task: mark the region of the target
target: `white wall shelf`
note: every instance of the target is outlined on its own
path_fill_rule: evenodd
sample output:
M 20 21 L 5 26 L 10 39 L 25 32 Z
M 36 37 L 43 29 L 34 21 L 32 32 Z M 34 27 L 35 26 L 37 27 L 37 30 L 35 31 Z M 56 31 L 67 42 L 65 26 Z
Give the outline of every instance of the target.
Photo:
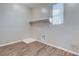
M 29 21 L 29 22 L 32 27 L 33 24 L 42 23 L 50 23 L 49 20 L 50 19 L 42 19 L 44 20 L 39 20 Z

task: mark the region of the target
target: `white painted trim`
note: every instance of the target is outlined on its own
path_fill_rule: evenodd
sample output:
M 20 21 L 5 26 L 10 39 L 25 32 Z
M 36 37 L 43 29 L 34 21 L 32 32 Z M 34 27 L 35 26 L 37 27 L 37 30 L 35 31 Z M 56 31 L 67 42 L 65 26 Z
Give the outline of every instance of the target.
M 50 46 L 55 47 L 57 48 L 68 52 L 79 56 L 79 53 L 75 52 L 72 51 L 61 47 L 57 46 L 54 45 L 40 40 L 36 40 L 39 42 L 46 44 Z
M 25 43 L 30 43 L 36 41 L 46 44 L 50 46 L 55 47 L 59 49 L 63 50 L 76 55 L 79 55 L 79 53 L 66 49 L 58 46 L 56 46 L 52 44 L 45 42 L 44 41 L 31 38 L 23 40 Z
M 43 41 L 30 38 L 22 40 L 20 40 L 16 41 L 3 44 L 0 45 L 0 47 L 1 47 L 15 43 L 19 42 L 23 42 L 22 41 L 28 44 L 29 43 L 36 41 L 46 44 L 50 46 L 55 47 L 59 49 L 61 49 L 65 51 L 69 52 L 76 55 L 79 55 L 79 53 L 75 52 L 72 51 L 61 47 L 57 46 L 54 45 Z
M 26 39 L 22 40 L 24 39 L 21 40 L 10 42 L 3 44 L 0 45 L 0 47 L 1 47 L 12 44 L 20 42 L 22 42 L 22 41 L 26 43 L 30 43 L 36 41 L 36 39 L 28 38 Z
M 1 44 L 0 47 L 1 47 L 12 44 L 17 43 L 22 41 L 23 40 L 20 40 L 16 41 L 10 42 L 3 44 Z
M 22 40 L 22 41 L 26 43 L 30 43 L 36 41 L 36 39 L 30 38 Z

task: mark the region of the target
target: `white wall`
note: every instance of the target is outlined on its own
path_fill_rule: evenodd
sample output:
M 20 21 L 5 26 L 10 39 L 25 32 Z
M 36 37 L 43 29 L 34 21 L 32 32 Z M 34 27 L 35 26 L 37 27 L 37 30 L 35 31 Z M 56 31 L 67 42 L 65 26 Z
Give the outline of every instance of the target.
M 0 44 L 1 44 L 14 41 L 20 40 L 25 38 L 29 38 L 31 36 L 30 34 L 31 32 L 30 33 L 30 28 L 28 23 L 28 19 L 29 20 L 31 16 L 31 12 L 29 8 L 23 6 L 12 4 L 0 4 Z
M 65 5 L 65 11 L 64 15 L 65 13 L 64 17 L 65 15 L 65 20 L 63 25 L 54 25 L 46 23 L 42 23 L 34 24 L 32 27 L 34 38 L 38 39 L 39 41 L 41 37 L 41 36 L 45 34 L 46 36 L 46 40 L 41 40 L 49 43 L 50 43 L 57 46 L 65 48 L 71 50 L 78 52 L 79 52 L 79 44 L 78 46 L 79 40 L 79 25 L 78 27 L 79 23 L 79 4 L 74 5 L 66 4 Z M 38 14 L 40 14 L 36 16 L 37 17 L 38 16 L 39 17 L 40 16 L 40 18 L 44 17 L 43 16 L 44 15 L 37 13 Z M 34 9 L 34 11 L 37 11 L 37 9 Z M 42 15 L 41 17 L 40 15 Z M 48 17 L 47 15 L 46 17 Z
M 51 11 L 52 9 L 51 8 L 52 6 L 49 5 L 48 4 L 46 5 L 46 4 L 43 4 L 43 5 L 41 4 L 42 5 L 34 8 L 32 8 L 32 20 L 42 20 L 42 19 L 45 19 L 51 17 L 51 14 L 52 12 Z M 45 13 L 44 10 L 45 10 Z M 45 9 L 46 9 L 46 10 Z M 44 12 L 44 13 L 43 12 Z
M 51 17 L 52 9 L 50 5 L 50 7 L 46 6 L 44 7 L 45 6 L 35 8 L 32 9 L 32 16 L 31 15 L 31 9 L 21 6 L 15 7 L 14 8 L 12 4 L 0 4 L 0 44 L 1 44 L 14 41 L 24 39 L 25 37 L 25 39 L 30 37 L 37 38 L 39 40 L 40 40 L 42 35 L 45 35 L 46 36 L 46 40 L 41 40 L 49 43 L 50 43 L 54 45 L 58 46 L 71 50 L 78 52 L 79 52 L 79 45 L 78 47 L 79 39 L 79 25 L 78 27 L 79 23 L 79 4 L 76 4 L 74 7 L 73 5 L 69 6 L 69 4 L 65 4 L 65 21 L 63 25 L 54 25 L 46 23 L 42 23 L 34 24 L 31 28 L 29 24 L 28 25 L 28 21 L 29 21 L 31 17 L 33 16 L 32 20 L 37 20 L 45 18 L 47 18 Z M 42 14 L 40 10 L 42 7 L 46 8 L 48 11 L 48 13 L 46 14 Z

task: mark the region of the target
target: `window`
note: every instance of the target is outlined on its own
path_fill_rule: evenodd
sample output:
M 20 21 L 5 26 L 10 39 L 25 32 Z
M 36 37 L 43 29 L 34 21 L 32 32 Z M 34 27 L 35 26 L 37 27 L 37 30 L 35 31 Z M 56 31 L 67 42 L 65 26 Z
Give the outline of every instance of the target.
M 60 3 L 53 5 L 52 16 L 54 18 L 50 19 L 50 21 L 51 23 L 56 24 L 63 24 L 64 22 L 64 4 L 63 3 Z

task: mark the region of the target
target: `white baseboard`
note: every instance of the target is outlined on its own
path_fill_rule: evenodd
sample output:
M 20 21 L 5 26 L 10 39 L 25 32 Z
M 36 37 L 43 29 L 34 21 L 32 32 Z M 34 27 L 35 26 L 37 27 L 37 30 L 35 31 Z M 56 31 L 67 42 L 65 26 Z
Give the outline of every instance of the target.
M 30 38 L 22 40 L 22 41 L 26 43 L 30 43 L 36 41 L 36 39 Z
M 22 41 L 28 44 L 29 43 L 36 41 L 46 44 L 50 46 L 55 47 L 62 50 L 69 52 L 76 55 L 79 55 L 79 53 L 66 49 L 58 46 L 56 46 L 52 44 L 39 40 L 38 40 L 31 38 L 27 38 L 29 39 L 20 40 L 16 41 L 3 44 L 0 45 L 0 47 L 8 45 L 19 42 L 23 42 Z
M 31 38 L 23 40 L 25 43 L 30 43 L 36 41 L 46 44 L 50 46 L 55 47 L 59 49 L 63 50 L 76 55 L 79 55 L 79 53 L 66 49 L 58 46 L 56 46 L 52 44 L 45 42 L 44 41 Z
M 12 44 L 17 43 L 22 41 L 23 40 L 20 40 L 16 41 L 10 42 L 3 44 L 1 44 L 0 47 L 1 47 Z
M 75 52 L 72 51 L 61 47 L 57 46 L 54 45 L 40 40 L 36 40 L 47 45 L 58 48 L 59 49 L 63 50 L 68 52 L 79 56 L 79 53 Z
M 20 42 L 22 42 L 22 41 L 26 43 L 30 43 L 36 41 L 36 40 L 31 38 L 27 38 L 27 39 L 18 40 L 16 41 L 10 42 L 3 44 L 0 45 L 0 47 L 1 47 L 12 44 Z

